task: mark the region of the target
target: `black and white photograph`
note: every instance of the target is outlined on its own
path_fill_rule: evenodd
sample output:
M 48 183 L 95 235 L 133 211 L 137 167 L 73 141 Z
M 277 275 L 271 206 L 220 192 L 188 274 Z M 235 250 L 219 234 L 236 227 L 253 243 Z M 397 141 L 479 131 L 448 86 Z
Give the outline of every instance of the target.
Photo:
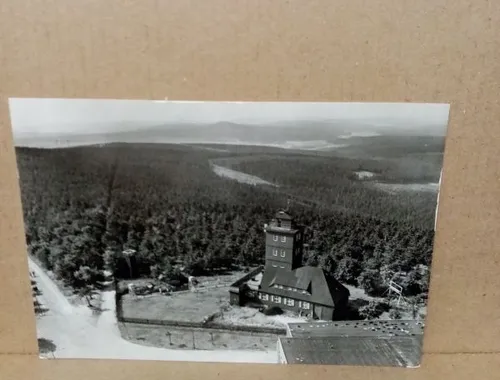
M 419 367 L 424 334 L 439 194 L 449 112 L 449 104 L 413 103 L 215 102 L 89 99 L 10 98 L 9 103 L 24 220 L 28 262 L 40 359 L 121 359 L 214 362 Z

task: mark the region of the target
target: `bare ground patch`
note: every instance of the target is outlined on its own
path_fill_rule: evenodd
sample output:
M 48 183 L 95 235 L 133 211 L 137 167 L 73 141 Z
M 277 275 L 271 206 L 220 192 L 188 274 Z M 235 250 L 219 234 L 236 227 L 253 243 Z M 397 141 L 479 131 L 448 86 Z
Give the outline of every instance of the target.
M 254 308 L 248 307 L 231 307 L 226 311 L 225 311 L 219 316 L 214 319 L 214 322 L 230 326 L 253 326 L 277 328 L 286 328 L 286 323 L 299 322 L 304 322 L 306 319 L 297 316 L 290 312 L 286 311 L 281 315 L 267 316 Z
M 231 350 L 244 350 L 275 351 L 278 337 L 279 336 L 270 334 L 261 334 L 229 331 L 225 330 L 188 328 L 168 326 L 156 326 L 139 324 L 123 323 L 119 323 L 119 327 L 122 337 L 134 343 L 147 346 L 176 349 L 185 349 L 218 350 L 224 349 Z

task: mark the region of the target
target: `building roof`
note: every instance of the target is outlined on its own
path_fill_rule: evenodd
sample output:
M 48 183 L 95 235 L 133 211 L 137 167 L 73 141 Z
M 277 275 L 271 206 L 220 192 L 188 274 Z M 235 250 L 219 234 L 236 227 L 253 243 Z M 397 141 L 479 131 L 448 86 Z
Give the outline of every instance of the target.
M 269 224 L 265 226 L 264 231 L 267 232 L 274 232 L 279 234 L 294 235 L 301 230 L 296 226 L 288 227 L 281 227 L 276 225 L 270 224 Z
M 422 335 L 413 337 L 409 336 L 388 338 L 380 337 L 339 337 L 317 338 L 279 338 L 280 346 L 288 364 L 309 364 L 332 365 L 360 365 L 381 366 L 414 367 L 420 365 L 422 339 Z
M 365 337 L 377 337 L 412 336 L 422 335 L 424 331 L 424 325 L 423 321 L 411 320 L 363 320 L 359 321 L 339 321 L 317 322 L 289 323 L 288 330 L 290 337 L 303 338 L 332 337 L 354 337 L 358 336 Z
M 292 221 L 293 219 L 291 215 L 285 211 L 284 210 L 280 210 L 275 214 L 275 218 L 278 219 Z
M 336 301 L 350 295 L 348 289 L 331 276 L 327 275 L 320 267 L 304 266 L 291 271 L 280 268 L 266 268 L 263 275 L 261 283 L 261 291 L 268 293 L 332 307 L 335 307 Z M 276 288 L 274 285 L 282 286 L 283 288 Z

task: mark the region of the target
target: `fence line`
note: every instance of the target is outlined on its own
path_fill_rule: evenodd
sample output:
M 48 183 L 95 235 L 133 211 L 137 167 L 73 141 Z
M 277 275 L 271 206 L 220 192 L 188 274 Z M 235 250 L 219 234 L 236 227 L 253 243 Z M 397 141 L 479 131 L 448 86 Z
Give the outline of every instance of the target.
M 148 319 L 119 316 L 118 321 L 125 323 L 144 324 L 160 326 L 185 327 L 186 328 L 198 328 L 219 330 L 234 331 L 253 333 L 257 333 L 279 335 L 285 335 L 287 329 L 255 326 L 233 325 L 228 325 L 217 323 L 188 322 L 184 321 Z

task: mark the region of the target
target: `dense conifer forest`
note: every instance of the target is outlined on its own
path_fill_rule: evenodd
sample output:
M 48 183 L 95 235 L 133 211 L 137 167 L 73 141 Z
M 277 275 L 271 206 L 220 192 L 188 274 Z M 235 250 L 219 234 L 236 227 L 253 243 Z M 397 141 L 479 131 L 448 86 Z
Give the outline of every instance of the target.
M 81 289 L 100 279 L 104 268 L 111 267 L 119 277 L 175 276 L 180 265 L 194 275 L 214 273 L 223 269 L 254 266 L 263 263 L 264 253 L 263 227 L 278 209 L 285 207 L 289 196 L 313 202 L 292 202 L 292 212 L 298 222 L 304 224 L 309 245 L 304 259 L 307 264 L 321 266 L 345 283 L 363 287 L 371 295 L 383 291 L 384 270 L 409 272 L 404 286 L 407 294 L 426 294 L 428 278 L 418 270 L 420 264 L 428 266 L 431 262 L 436 192 L 407 192 L 391 194 L 358 179 L 354 172 L 361 170 L 375 172 L 380 180 L 410 182 L 417 177 L 429 176 L 428 165 L 434 170 L 427 179 L 436 180 L 440 166 L 418 158 L 408 167 L 417 168 L 413 172 L 401 170 L 405 163 L 401 158 L 371 160 L 339 157 L 328 154 L 308 154 L 255 148 L 252 160 L 252 148 L 219 150 L 199 149 L 190 146 L 158 144 L 112 144 L 101 147 L 93 146 L 58 149 L 17 148 L 17 153 L 27 240 L 30 252 L 74 289 Z M 213 163 L 258 176 L 279 186 L 253 186 L 217 176 L 210 167 Z M 136 251 L 132 257 L 124 257 L 122 252 L 128 249 Z

